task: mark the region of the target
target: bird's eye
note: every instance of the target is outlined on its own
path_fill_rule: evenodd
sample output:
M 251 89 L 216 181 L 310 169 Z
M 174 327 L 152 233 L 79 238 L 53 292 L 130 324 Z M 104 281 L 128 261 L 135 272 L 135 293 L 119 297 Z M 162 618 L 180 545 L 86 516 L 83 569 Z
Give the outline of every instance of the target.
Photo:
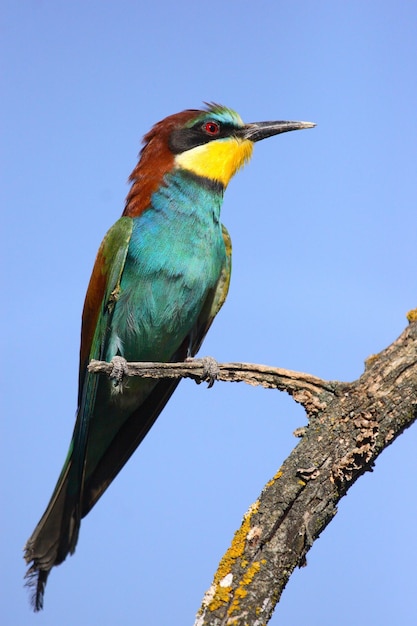
M 204 124 L 203 130 L 204 128 L 205 133 L 211 136 L 215 136 L 219 134 L 220 130 L 220 126 L 217 122 L 211 121 L 209 121 Z

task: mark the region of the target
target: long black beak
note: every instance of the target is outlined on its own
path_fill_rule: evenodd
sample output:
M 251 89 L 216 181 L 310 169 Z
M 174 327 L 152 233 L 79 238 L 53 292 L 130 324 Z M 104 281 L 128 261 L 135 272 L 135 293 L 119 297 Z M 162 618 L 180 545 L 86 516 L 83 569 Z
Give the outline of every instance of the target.
M 315 123 L 300 121 L 267 121 L 265 122 L 261 122 L 246 124 L 239 133 L 242 137 L 251 141 L 256 142 L 274 135 L 295 130 L 311 128 L 317 125 Z

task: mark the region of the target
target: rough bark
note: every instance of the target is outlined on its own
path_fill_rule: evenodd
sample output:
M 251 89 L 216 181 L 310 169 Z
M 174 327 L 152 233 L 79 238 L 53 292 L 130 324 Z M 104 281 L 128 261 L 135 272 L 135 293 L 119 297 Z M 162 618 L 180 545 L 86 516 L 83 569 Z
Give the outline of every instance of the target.
M 396 341 L 380 353 L 369 358 L 362 376 L 352 383 L 326 381 L 310 375 L 277 368 L 239 363 L 219 364 L 215 369 L 211 361 L 203 359 L 179 364 L 126 364 L 124 374 L 151 377 L 191 377 L 199 381 L 216 379 L 231 381 L 241 381 L 286 391 L 305 408 L 310 424 L 297 432 L 300 442 L 277 472 L 266 484 L 257 501 L 250 506 L 232 540 L 231 545 L 221 560 L 211 586 L 206 593 L 196 618 L 195 626 L 260 626 L 267 623 L 293 570 L 305 563 L 306 554 L 316 539 L 336 514 L 338 502 L 358 478 L 367 471 L 371 471 L 377 456 L 417 419 L 417 316 L 415 310 L 409 314 L 410 324 Z M 90 365 L 90 370 L 115 375 L 111 364 L 94 361 Z

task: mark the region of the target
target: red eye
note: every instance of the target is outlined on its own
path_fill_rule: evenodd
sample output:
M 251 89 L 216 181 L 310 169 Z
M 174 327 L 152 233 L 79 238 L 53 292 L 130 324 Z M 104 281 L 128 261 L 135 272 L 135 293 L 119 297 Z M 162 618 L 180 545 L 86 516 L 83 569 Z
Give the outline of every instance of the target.
M 214 136 L 219 134 L 220 130 L 220 126 L 217 122 L 211 121 L 205 123 L 204 127 L 204 131 L 209 135 Z

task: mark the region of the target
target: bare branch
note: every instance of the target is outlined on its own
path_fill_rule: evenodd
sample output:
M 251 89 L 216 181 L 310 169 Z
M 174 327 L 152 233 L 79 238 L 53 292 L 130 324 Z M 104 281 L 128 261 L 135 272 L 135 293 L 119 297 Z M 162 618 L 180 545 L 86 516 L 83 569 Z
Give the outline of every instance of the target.
M 281 368 L 247 363 L 217 363 L 216 380 L 230 382 L 243 382 L 255 386 L 259 385 L 264 387 L 288 392 L 294 399 L 305 407 L 308 413 L 322 408 L 319 398 L 324 391 L 331 393 L 335 390 L 337 384 L 311 375 Z M 177 363 L 137 362 L 125 363 L 124 369 L 126 376 L 139 376 L 145 378 L 190 378 L 199 383 L 206 381 L 209 377 L 207 371 L 207 358 L 203 358 Z M 114 364 L 92 359 L 88 367 L 89 372 L 102 373 L 112 376 L 114 369 Z

